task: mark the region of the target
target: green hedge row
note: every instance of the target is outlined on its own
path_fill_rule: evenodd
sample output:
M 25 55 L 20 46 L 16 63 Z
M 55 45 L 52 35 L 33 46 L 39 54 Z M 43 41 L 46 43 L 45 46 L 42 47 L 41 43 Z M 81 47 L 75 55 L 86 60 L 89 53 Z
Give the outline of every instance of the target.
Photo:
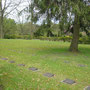
M 30 35 L 5 35 L 4 38 L 7 39 L 30 39 Z
M 65 41 L 63 42 L 68 41 L 70 42 L 72 39 L 72 37 L 70 36 L 56 37 L 45 37 L 41 36 L 36 39 L 44 40 L 55 41 Z
M 57 37 L 47 37 L 41 36 L 39 37 L 35 37 L 34 39 L 46 40 L 53 41 L 64 41 L 65 42 L 66 41 L 71 42 L 72 41 L 72 37 L 71 36 L 67 36 Z M 31 39 L 30 36 L 31 35 L 5 35 L 4 38 L 7 39 Z M 79 43 L 88 44 L 90 44 L 90 37 L 84 36 L 79 38 Z
M 36 38 L 42 40 L 57 41 L 64 41 L 65 42 L 66 41 L 71 42 L 72 41 L 72 37 L 70 36 L 57 37 L 41 37 L 43 36 Z M 80 37 L 79 39 L 79 43 L 84 44 L 90 44 L 90 37 L 84 36 L 86 37 Z

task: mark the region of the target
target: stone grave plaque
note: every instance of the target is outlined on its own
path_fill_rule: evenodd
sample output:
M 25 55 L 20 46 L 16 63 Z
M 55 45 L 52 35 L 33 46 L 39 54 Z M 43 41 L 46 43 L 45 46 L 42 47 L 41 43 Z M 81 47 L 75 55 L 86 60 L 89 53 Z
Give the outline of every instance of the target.
M 80 64 L 77 65 L 80 67 L 86 67 L 86 65 Z
M 39 69 L 35 67 L 30 67 L 29 70 L 33 71 L 37 71 Z
M 18 66 L 25 66 L 25 64 L 18 64 Z
M 50 77 L 54 77 L 54 74 L 50 73 L 46 73 L 42 75 L 45 75 L 43 76 Z
M 69 84 L 73 84 L 77 83 L 73 80 L 70 79 L 66 79 L 61 82 L 63 82 Z
M 9 61 L 9 63 L 15 63 L 15 61 Z
M 64 61 L 64 63 L 71 63 L 68 61 Z
M 90 90 L 90 86 L 88 86 L 83 90 Z
M 9 60 L 6 58 L 0 58 L 3 60 Z

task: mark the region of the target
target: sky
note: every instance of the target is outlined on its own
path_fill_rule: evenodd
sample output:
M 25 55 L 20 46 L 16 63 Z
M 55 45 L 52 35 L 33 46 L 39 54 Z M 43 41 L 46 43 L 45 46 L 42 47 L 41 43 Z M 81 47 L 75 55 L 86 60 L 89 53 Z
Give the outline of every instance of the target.
M 24 13 L 20 16 L 18 16 L 18 13 L 20 11 L 24 9 L 25 7 L 29 6 L 29 5 L 31 2 L 31 0 L 22 0 L 22 2 L 17 8 L 17 10 L 13 10 L 7 17 L 13 19 L 18 23 L 23 23 L 27 22 L 27 19 L 26 19 L 28 15 L 28 13 L 25 13 L 24 15 Z M 43 21 L 41 17 L 40 20 L 36 23 L 40 25 L 41 25 Z M 6 12 L 10 12 L 8 11 L 12 10 L 12 7 L 9 7 Z M 12 1 L 13 3 L 13 0 L 7 0 L 7 6 L 8 4 L 8 3 Z M 4 8 L 5 0 L 1 0 L 3 1 L 2 4 L 3 2 L 3 6 Z M 15 0 L 14 2 L 16 3 L 17 1 L 17 3 L 21 0 Z M 29 19 L 29 21 L 30 21 L 30 20 Z M 17 11 L 18 11 L 18 12 L 17 12 Z
M 26 20 L 26 16 L 27 15 L 23 14 L 22 15 L 18 17 L 18 13 L 20 11 L 24 9 L 24 8 L 28 6 L 28 1 L 26 0 L 22 0 L 23 2 L 19 5 L 17 9 L 19 11 L 17 12 L 15 9 L 8 17 L 8 18 L 12 18 L 13 19 L 17 22 L 25 22 Z M 15 0 L 18 1 L 20 0 Z M 10 9 L 10 8 L 9 7 L 9 9 Z
M 9 14 L 8 17 L 9 18 L 13 19 L 17 22 L 22 23 L 24 23 L 28 20 L 26 20 L 28 13 L 26 14 L 23 13 L 22 15 L 18 17 L 18 14 L 16 10 L 15 10 Z M 26 7 L 31 3 L 31 0 L 22 0 L 22 2 L 17 9 L 19 10 L 17 11 L 20 11 L 24 9 Z M 41 25 L 43 21 L 45 18 L 46 17 L 42 16 L 37 23 L 37 24 Z M 20 0 L 14 0 L 16 1 L 12 0 L 7 0 L 7 4 L 10 2 L 8 1 L 12 1 L 13 3 L 13 1 L 18 3 Z M 7 12 L 11 10 L 11 8 L 10 6 L 7 10 Z M 6 0 L 1 0 L 3 1 L 3 5 L 4 5 L 4 1 Z M 52 22 L 55 22 L 54 20 L 53 18 Z M 56 22 L 57 23 L 58 23 L 58 21 Z M 90 4 L 90 3 L 89 2 L 89 4 Z
M 13 19 L 18 23 L 24 23 L 27 21 L 26 17 L 27 19 L 28 13 L 24 14 L 24 13 L 20 16 L 18 18 L 18 14 L 16 10 L 15 10 L 9 14 L 8 17 L 9 18 Z M 17 11 L 20 11 L 24 9 L 26 7 L 31 3 L 31 0 L 22 0 L 22 2 L 17 9 L 19 10 Z M 45 18 L 46 17 L 42 16 L 37 23 L 37 24 L 41 25 L 43 21 Z M 7 12 L 11 10 L 11 8 L 10 6 L 7 10 Z M 21 0 L 15 0 L 15 2 L 19 2 Z M 8 1 L 7 3 L 8 5 L 9 1 L 14 1 L 12 0 L 7 0 Z M 3 5 L 4 3 L 5 0 L 3 0 Z M 54 20 L 51 21 L 54 22 Z M 57 21 L 56 23 L 58 23 Z
M 21 0 L 22 2 L 21 3 L 17 8 L 17 10 L 13 10 L 8 16 L 7 14 L 7 17 L 13 19 L 17 22 L 25 22 L 26 20 L 26 15 L 28 14 L 23 14 L 20 16 L 18 16 L 18 12 L 22 10 L 29 5 L 29 4 L 31 0 Z M 13 3 L 6 9 L 5 14 L 8 12 L 9 12 L 14 8 L 14 4 L 17 3 L 17 4 L 21 1 L 19 0 L 6 0 L 6 7 L 10 4 L 11 1 Z M 2 5 L 4 9 L 5 1 L 5 0 L 2 0 Z

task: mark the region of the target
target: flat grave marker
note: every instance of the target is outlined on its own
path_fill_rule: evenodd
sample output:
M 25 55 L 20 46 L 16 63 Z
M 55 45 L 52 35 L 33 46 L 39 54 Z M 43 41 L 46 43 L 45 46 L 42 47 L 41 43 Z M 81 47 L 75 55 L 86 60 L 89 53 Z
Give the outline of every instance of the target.
M 35 67 L 30 67 L 29 70 L 33 71 L 37 71 L 39 69 Z
M 50 73 L 46 73 L 42 75 L 45 75 L 43 76 L 50 77 L 54 77 L 54 74 Z
M 15 63 L 15 61 L 9 61 L 9 63 Z
M 9 60 L 6 58 L 0 58 L 3 60 Z
M 25 66 L 25 64 L 18 64 L 18 66 Z
M 64 63 L 68 63 L 67 64 L 71 62 L 69 61 L 64 61 Z
M 86 65 L 82 64 L 78 64 L 79 67 L 88 67 Z
M 61 81 L 67 84 L 72 84 L 70 85 L 77 83 L 73 80 L 69 79 L 64 79 L 66 80 Z
M 90 86 L 88 86 L 83 90 L 90 90 Z

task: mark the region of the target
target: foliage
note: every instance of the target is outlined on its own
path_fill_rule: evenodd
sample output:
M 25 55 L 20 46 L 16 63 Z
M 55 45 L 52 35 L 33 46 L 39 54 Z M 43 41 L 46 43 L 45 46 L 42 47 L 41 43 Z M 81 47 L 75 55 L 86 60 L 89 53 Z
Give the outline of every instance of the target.
M 49 37 L 39 36 L 41 37 L 37 37 L 37 39 L 44 40 L 54 41 L 58 41 L 71 42 L 72 40 L 72 36 L 68 36 L 56 37 Z M 90 44 L 90 37 L 86 36 L 83 36 L 79 38 L 79 43 L 82 44 Z
M 86 36 L 81 37 L 79 39 L 79 43 L 86 44 L 90 44 L 90 37 Z
M 62 32 L 61 31 L 59 28 L 59 24 L 51 23 L 51 27 L 49 28 L 47 28 L 47 24 L 43 24 L 40 26 L 39 27 L 35 32 L 35 34 L 34 32 L 35 37 L 42 36 L 46 36 L 50 37 L 56 36 L 60 36 L 62 35 L 58 32 Z M 48 36 L 48 33 L 50 33 L 50 35 Z
M 15 21 L 15 20 L 9 18 L 8 20 L 8 18 L 4 18 L 4 26 L 3 31 L 4 29 L 4 35 L 6 35 L 10 34 L 8 35 L 13 34 L 17 34 L 17 25 Z
M 34 24 L 33 24 L 30 22 L 26 23 L 18 24 L 17 25 L 18 34 L 23 35 L 32 35 L 30 34 L 36 32 L 36 30 L 40 27 L 38 25 Z
M 68 41 L 70 42 L 72 39 L 72 37 L 70 36 L 56 37 L 45 37 L 41 36 L 36 38 L 39 38 L 37 39 L 43 40 L 56 41 L 65 41 L 63 42 Z
M 30 39 L 30 35 L 18 35 L 12 34 L 10 35 L 5 35 L 4 38 L 7 39 Z
M 57 21 L 58 19 L 60 22 L 60 27 L 63 31 L 64 27 L 62 26 L 66 26 L 67 22 L 68 24 L 72 24 L 72 23 L 74 20 L 74 18 L 76 14 L 78 15 L 80 19 L 83 24 L 86 23 L 90 22 L 89 21 L 89 15 L 90 7 L 88 6 L 89 2 L 88 0 L 75 0 L 77 1 L 71 0 L 67 0 L 69 1 L 63 0 L 47 0 L 49 1 L 43 0 L 32 0 L 31 7 L 30 6 L 30 11 L 32 11 L 32 13 L 31 13 L 33 17 L 30 18 L 34 18 L 37 17 L 37 21 L 43 16 L 45 17 L 44 21 L 46 24 L 50 24 L 49 22 L 53 19 Z M 73 15 L 73 19 L 72 17 Z M 82 25 L 81 27 L 83 27 Z

